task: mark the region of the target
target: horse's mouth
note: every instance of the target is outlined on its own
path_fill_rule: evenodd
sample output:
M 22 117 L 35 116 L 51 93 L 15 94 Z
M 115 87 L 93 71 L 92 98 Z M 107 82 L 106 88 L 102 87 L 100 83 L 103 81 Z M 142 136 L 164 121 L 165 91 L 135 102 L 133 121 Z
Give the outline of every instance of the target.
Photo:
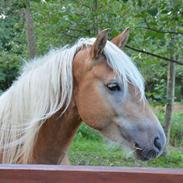
M 135 153 L 135 157 L 140 160 L 145 161 L 149 160 L 142 155 L 143 151 L 142 147 L 141 149 L 138 143 L 135 143 L 134 145 Z
M 159 154 L 156 150 L 153 149 L 149 150 L 139 148 L 138 144 L 136 142 L 135 147 L 136 147 L 135 151 L 135 155 L 137 159 L 144 161 L 152 160 L 156 158 Z
M 136 142 L 131 139 L 130 136 L 129 136 L 123 132 L 122 131 L 120 128 L 120 133 L 123 139 L 128 143 L 130 148 L 134 150 L 134 152 L 136 159 L 144 161 L 152 160 L 156 158 L 157 157 L 159 153 L 154 149 L 150 149 L 150 150 L 140 146 L 139 143 Z

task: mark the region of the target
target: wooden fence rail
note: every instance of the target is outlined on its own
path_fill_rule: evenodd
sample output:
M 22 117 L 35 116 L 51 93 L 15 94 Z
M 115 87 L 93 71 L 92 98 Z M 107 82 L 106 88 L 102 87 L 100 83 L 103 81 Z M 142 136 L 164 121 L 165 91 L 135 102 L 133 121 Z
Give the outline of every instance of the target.
M 136 168 L 114 167 L 99 167 L 77 166 L 70 166 L 48 165 L 5 165 L 1 164 L 0 167 L 0 183 L 183 183 L 183 169 L 176 169 L 142 168 Z

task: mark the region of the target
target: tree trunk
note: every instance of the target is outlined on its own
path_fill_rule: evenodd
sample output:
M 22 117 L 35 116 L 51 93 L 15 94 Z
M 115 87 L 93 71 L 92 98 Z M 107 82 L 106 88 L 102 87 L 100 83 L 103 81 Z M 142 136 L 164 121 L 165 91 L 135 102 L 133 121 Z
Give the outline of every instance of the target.
M 30 2 L 29 0 L 25 0 L 26 9 L 25 7 L 24 11 L 25 19 L 26 28 L 27 44 L 28 44 L 29 56 L 30 58 L 34 58 L 36 54 L 36 42 L 34 33 L 34 29 L 32 16 L 30 8 Z
M 183 85 L 182 83 L 180 94 L 181 100 L 183 100 Z
M 97 34 L 99 30 L 98 23 L 98 0 L 93 0 L 93 5 L 92 9 L 94 21 L 93 22 L 93 32 L 95 36 Z
M 170 134 L 171 124 L 172 112 L 174 100 L 175 81 L 175 63 L 171 62 L 169 62 L 168 65 L 167 83 L 167 100 L 165 116 L 165 121 L 164 126 L 165 134 L 167 138 L 167 145 L 169 144 Z

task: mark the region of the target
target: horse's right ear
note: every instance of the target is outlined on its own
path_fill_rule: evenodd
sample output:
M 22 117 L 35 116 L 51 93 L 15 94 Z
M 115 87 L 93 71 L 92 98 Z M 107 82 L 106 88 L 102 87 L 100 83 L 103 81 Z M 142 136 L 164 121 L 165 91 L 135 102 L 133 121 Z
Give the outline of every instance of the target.
M 129 35 L 129 28 L 126 28 L 122 33 L 112 39 L 112 41 L 114 44 L 120 48 L 123 48 L 125 45 L 128 39 Z
M 103 30 L 99 32 L 95 41 L 93 45 L 92 44 L 91 52 L 92 58 L 95 59 L 99 57 L 103 50 L 106 44 L 108 36 L 108 33 L 109 29 L 104 29 L 106 30 Z

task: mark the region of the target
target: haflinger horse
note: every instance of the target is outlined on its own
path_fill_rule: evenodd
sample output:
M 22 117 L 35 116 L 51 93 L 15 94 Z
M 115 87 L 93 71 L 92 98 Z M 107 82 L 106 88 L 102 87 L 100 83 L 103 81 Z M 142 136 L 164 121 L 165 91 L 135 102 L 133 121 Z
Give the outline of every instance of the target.
M 164 132 L 157 118 L 152 111 L 145 97 L 144 90 L 144 83 L 143 78 L 138 70 L 131 60 L 120 48 L 124 47 L 128 37 L 129 30 L 125 29 L 121 34 L 109 41 L 107 39 L 108 30 L 104 30 L 99 33 L 96 38 L 81 38 L 71 47 L 67 46 L 60 49 L 50 51 L 47 55 L 33 60 L 24 66 L 22 73 L 9 89 L 2 94 L 0 98 L 0 163 L 61 164 L 67 160 L 67 153 L 69 145 L 82 121 L 91 127 L 99 131 L 105 136 L 111 140 L 119 144 L 124 144 L 131 148 L 139 159 L 144 160 L 149 160 L 153 159 L 161 154 L 165 145 L 165 137 Z

